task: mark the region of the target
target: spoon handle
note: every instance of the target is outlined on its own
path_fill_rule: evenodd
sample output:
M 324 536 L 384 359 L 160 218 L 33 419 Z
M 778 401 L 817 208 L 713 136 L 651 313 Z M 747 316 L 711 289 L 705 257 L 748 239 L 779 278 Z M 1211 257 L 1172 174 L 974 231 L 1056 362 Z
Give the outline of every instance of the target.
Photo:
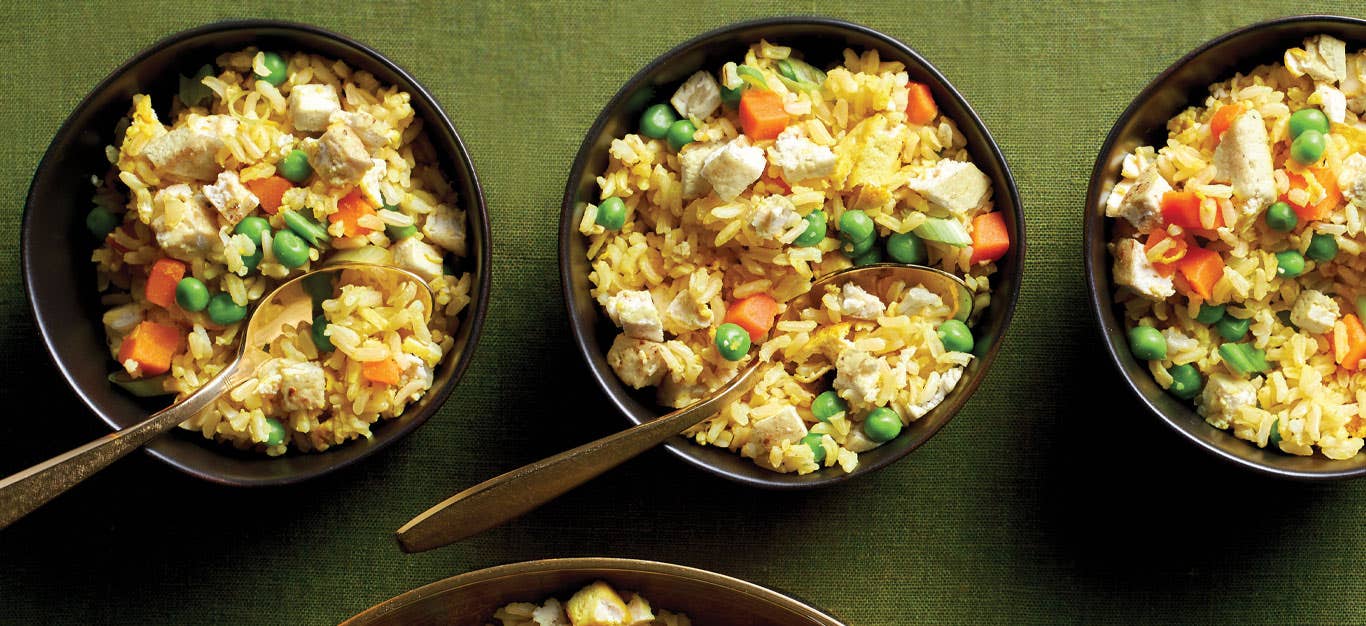
M 239 360 L 227 366 L 222 372 L 184 400 L 154 414 L 143 422 L 107 435 L 89 443 L 0 480 L 0 530 L 8 526 L 43 504 L 211 405 L 237 378 L 234 374 L 241 370 Z
M 709 417 L 749 389 L 757 379 L 758 359 L 709 398 L 655 419 L 490 479 L 467 489 L 432 507 L 407 523 L 395 533 L 402 551 L 411 553 L 437 548 L 474 535 L 502 524 L 526 513 L 680 433 L 689 427 Z

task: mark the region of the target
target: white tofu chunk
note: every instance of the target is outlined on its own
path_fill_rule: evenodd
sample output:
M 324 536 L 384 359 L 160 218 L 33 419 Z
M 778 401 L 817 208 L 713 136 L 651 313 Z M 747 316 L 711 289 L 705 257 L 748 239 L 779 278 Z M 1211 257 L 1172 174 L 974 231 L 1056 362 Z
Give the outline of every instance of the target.
M 921 286 L 916 285 L 907 291 L 898 309 L 899 314 L 913 317 L 926 315 L 935 309 L 943 306 L 943 299 L 937 294 Z
M 875 403 L 879 395 L 880 382 L 884 374 L 890 373 L 890 368 L 884 360 L 857 349 L 848 349 L 841 352 L 836 360 L 837 373 L 832 386 L 845 400 L 858 405 L 867 406 Z
M 463 256 L 467 253 L 466 228 L 466 216 L 465 212 L 445 204 L 439 204 L 432 213 L 427 216 L 422 231 L 431 242 L 459 256 Z
M 851 317 L 869 320 L 874 320 L 885 313 L 886 306 L 877 296 L 867 291 L 858 285 L 851 282 L 842 284 L 840 306 L 843 315 Z
M 708 327 L 713 319 L 714 315 L 707 303 L 701 300 L 689 289 L 683 289 L 678 292 L 667 307 L 666 314 L 672 326 L 676 327 L 680 330 L 696 330 Z
M 369 113 L 362 111 L 350 111 L 338 110 L 330 114 L 329 124 L 343 124 L 353 131 L 369 151 L 373 152 L 379 148 L 389 144 L 392 130 L 388 124 L 379 120 Z
M 1150 300 L 1159 301 L 1172 296 L 1175 292 L 1172 278 L 1160 275 L 1147 257 L 1143 245 L 1135 239 L 1125 238 L 1116 243 L 1114 249 L 1115 260 L 1113 274 L 1116 284 L 1128 287 L 1136 293 Z
M 679 156 L 682 172 L 682 194 L 685 199 L 695 198 L 705 195 L 711 191 L 711 186 L 702 173 L 703 167 L 707 159 L 714 153 L 722 147 L 715 142 L 694 142 L 687 145 L 679 152 Z
M 807 428 L 794 407 L 786 404 L 778 413 L 754 422 L 751 434 L 751 442 L 757 443 L 766 450 L 783 443 L 797 441 L 808 434 Z
M 692 117 L 700 120 L 704 120 L 713 114 L 722 104 L 720 88 L 716 81 L 708 72 L 698 71 L 688 78 L 679 88 L 669 101 L 682 118 Z
M 288 411 L 312 411 L 325 407 L 325 393 L 326 379 L 321 366 L 314 362 L 294 362 L 280 368 L 280 396 L 282 408 Z
M 933 391 L 929 391 L 929 396 L 922 401 L 908 407 L 907 409 L 912 419 L 919 419 L 939 405 L 954 388 L 961 378 L 963 371 L 963 367 L 955 367 L 945 372 L 938 378 L 938 382 Z
M 1235 119 L 1222 136 L 1214 154 L 1214 163 L 1218 179 L 1230 182 L 1233 188 L 1235 198 L 1243 201 L 1242 213 L 1249 215 L 1256 214 L 1276 200 L 1276 191 L 1273 166 L 1268 134 L 1262 116 L 1255 110 L 1250 110 Z
M 535 608 L 532 612 L 532 620 L 536 626 L 573 626 L 566 615 L 563 605 L 556 599 L 550 598 L 541 606 Z
M 827 147 L 816 144 L 804 136 L 804 132 L 800 126 L 794 125 L 784 130 L 777 138 L 770 151 L 771 161 L 782 169 L 782 176 L 788 183 L 795 183 L 815 178 L 823 178 L 833 174 L 837 159 L 833 151 Z
M 930 202 L 956 214 L 962 214 L 979 207 L 989 192 L 990 181 L 973 163 L 950 160 L 943 160 L 938 162 L 922 175 L 909 181 L 907 186 Z
M 767 163 L 762 148 L 751 146 L 747 138 L 742 136 L 732 140 L 708 156 L 703 165 L 702 174 L 720 199 L 726 202 L 732 201 L 742 193 L 761 176 Z
M 153 197 L 153 214 L 149 225 L 155 234 L 158 244 L 168 256 L 187 262 L 194 260 L 221 256 L 222 248 L 217 221 L 209 209 L 203 195 L 187 184 L 179 183 L 162 189 Z
M 1359 205 L 1366 205 L 1366 155 L 1355 153 L 1343 160 L 1342 166 L 1339 172 L 1338 183 L 1340 190 L 1349 201 Z
M 801 215 L 797 212 L 794 204 L 786 196 L 778 195 L 771 195 L 761 199 L 755 208 L 750 223 L 759 236 L 769 239 L 775 239 L 802 219 Z
M 648 601 L 639 594 L 633 596 L 627 604 L 628 614 L 626 626 L 648 626 L 653 624 L 656 618 Z
M 1290 315 L 1291 323 L 1301 330 L 1313 334 L 1322 334 L 1330 332 L 1339 318 L 1340 312 L 1339 304 L 1330 297 L 1318 290 L 1307 289 L 1300 292 L 1293 305 Z
M 642 290 L 623 290 L 608 299 L 604 308 L 614 324 L 623 329 L 624 334 L 629 337 L 660 343 L 664 340 L 662 323 L 659 312 L 653 301 L 650 292 Z
M 387 163 L 382 159 L 371 159 L 372 166 L 362 176 L 358 186 L 364 196 L 373 206 L 378 207 L 388 204 L 383 197 L 381 184 L 387 173 Z
M 573 595 L 565 606 L 570 622 L 575 626 L 624 626 L 629 614 L 626 604 L 612 588 L 604 582 L 597 581 Z
M 204 186 L 202 192 L 210 204 L 215 208 L 228 224 L 235 225 L 259 206 L 259 199 L 241 183 L 236 172 L 226 171 L 220 173 L 215 184 Z
M 846 437 L 842 447 L 852 452 L 859 453 L 874 449 L 883 444 L 874 441 L 867 437 L 861 425 L 855 425 L 850 431 Z
M 1216 372 L 1210 376 L 1196 403 L 1198 411 L 1211 425 L 1221 429 L 1226 429 L 1234 418 L 1238 410 L 1244 407 L 1256 406 L 1256 387 L 1252 382 L 1231 376 L 1222 372 Z
M 392 244 L 390 250 L 395 264 L 399 267 L 413 272 L 429 282 L 435 279 L 443 274 L 442 255 L 436 248 L 416 237 L 407 237 L 397 242 Z
M 1291 74 L 1297 77 L 1307 74 L 1316 81 L 1333 83 L 1344 80 L 1347 75 L 1346 43 L 1329 35 L 1316 35 L 1305 40 L 1302 48 L 1292 48 L 1286 51 L 1284 58 L 1285 65 Z
M 1113 218 L 1124 217 L 1140 231 L 1148 231 L 1161 221 L 1161 202 L 1164 194 L 1173 189 L 1162 176 L 1155 165 L 1149 165 L 1135 180 L 1113 211 L 1107 207 L 1106 215 Z
M 336 187 L 348 186 L 357 181 L 374 165 L 365 146 L 353 130 L 341 123 L 329 127 L 317 143 L 317 150 L 310 162 L 315 171 L 330 185 Z
M 212 181 L 220 170 L 216 157 L 218 151 L 224 147 L 223 137 L 235 134 L 238 122 L 227 115 L 193 116 L 184 124 L 148 142 L 142 152 L 153 165 L 158 175 L 172 179 L 190 181 Z
M 1347 100 L 1343 92 L 1331 86 L 1319 82 L 1315 87 L 1314 94 L 1318 96 L 1323 113 L 1331 122 L 1340 124 L 1344 122 L 1347 109 Z
M 662 354 L 664 347 L 661 343 L 629 337 L 623 333 L 617 336 L 607 354 L 607 361 L 623 383 L 637 389 L 660 384 L 667 372 L 667 365 Z
M 327 130 L 332 114 L 342 109 L 336 89 L 332 85 L 320 84 L 303 84 L 293 86 L 288 101 L 288 112 L 295 130 L 306 132 L 318 132 Z

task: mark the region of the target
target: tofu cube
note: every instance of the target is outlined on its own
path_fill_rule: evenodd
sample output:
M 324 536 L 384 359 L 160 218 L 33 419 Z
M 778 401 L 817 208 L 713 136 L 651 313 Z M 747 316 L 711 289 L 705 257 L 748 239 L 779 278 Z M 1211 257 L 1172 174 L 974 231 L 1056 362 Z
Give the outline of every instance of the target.
M 322 409 L 325 405 L 325 392 L 326 380 L 322 367 L 313 361 L 290 363 L 280 368 L 280 392 L 281 406 L 287 411 L 312 411 Z
M 1249 215 L 1256 214 L 1276 200 L 1276 191 L 1272 158 L 1268 134 L 1262 116 L 1255 110 L 1250 110 L 1235 119 L 1222 136 L 1214 152 L 1214 163 L 1218 179 L 1230 182 L 1233 188 L 1235 198 L 1243 201 L 1242 213 Z
M 685 146 L 679 153 L 682 175 L 682 194 L 685 199 L 703 196 L 711 191 L 711 185 L 702 174 L 704 164 L 711 155 L 722 147 L 715 142 L 694 142 Z
M 775 239 L 802 219 L 801 215 L 797 212 L 794 204 L 786 196 L 778 195 L 770 195 L 759 201 L 751 218 L 751 225 L 759 236 L 769 239 Z
M 626 604 L 618 594 L 605 582 L 597 581 L 573 595 L 566 604 L 566 612 L 573 626 L 626 626 L 630 617 L 630 612 Z
M 1256 388 L 1252 382 L 1231 376 L 1222 372 L 1216 372 L 1210 376 L 1196 403 L 1198 412 L 1213 426 L 1223 429 L 1228 427 L 1239 409 L 1257 405 Z
M 433 243 L 459 256 L 463 256 L 467 253 L 466 230 L 466 217 L 465 212 L 445 204 L 439 204 L 432 213 L 427 216 L 422 232 Z
M 373 165 L 371 158 L 365 146 L 355 132 L 345 125 L 338 124 L 330 126 L 317 143 L 316 152 L 310 162 L 315 171 L 330 185 L 337 187 L 349 186 L 359 180 Z
M 155 234 L 158 244 L 168 256 L 187 262 L 221 256 L 222 248 L 217 221 L 209 209 L 203 195 L 184 182 L 161 189 L 153 198 L 153 215 L 149 225 Z
M 763 149 L 749 145 L 748 139 L 742 136 L 730 141 L 706 158 L 701 173 L 720 199 L 726 202 L 732 201 L 742 193 L 761 176 L 767 163 Z
M 973 163 L 950 160 L 943 160 L 938 162 L 922 175 L 908 182 L 908 186 L 930 202 L 955 214 L 964 214 L 980 206 L 989 192 L 991 182 Z
M 855 405 L 866 407 L 876 404 L 880 393 L 880 382 L 885 374 L 890 374 L 890 368 L 884 359 L 876 357 L 866 352 L 855 349 L 848 349 L 841 352 L 836 360 L 836 376 L 832 386 L 845 399 Z
M 908 289 L 898 309 L 899 314 L 910 316 L 925 316 L 935 309 L 943 306 L 943 299 L 937 294 L 921 286 L 916 286 Z
M 875 295 L 870 293 L 858 285 L 851 282 L 843 283 L 841 294 L 841 314 L 851 317 L 869 320 L 874 320 L 883 315 L 886 309 L 885 304 Z
M 661 343 L 629 337 L 623 333 L 617 336 L 607 354 L 607 360 L 622 382 L 637 389 L 660 384 L 668 370 L 666 362 L 661 354 L 665 347 Z
M 827 147 L 818 145 L 806 138 L 800 126 L 793 125 L 789 127 L 780 134 L 770 152 L 772 162 L 781 168 L 784 180 L 790 183 L 796 183 L 806 180 L 830 176 L 834 172 L 837 160 L 834 152 Z
M 338 110 L 330 114 L 329 124 L 343 124 L 352 130 L 366 147 L 369 151 L 374 151 L 381 147 L 388 145 L 390 141 L 391 129 L 388 124 L 379 120 L 369 113 L 362 111 L 346 111 Z
M 306 132 L 320 132 L 328 128 L 332 114 L 341 110 L 339 98 L 336 90 L 332 85 L 320 84 L 293 85 L 288 101 L 288 112 L 295 130 Z
M 664 339 L 661 319 L 650 292 L 642 290 L 624 290 L 609 298 L 605 306 L 607 314 L 616 325 L 622 328 L 626 336 L 661 343 Z
M 223 137 L 235 134 L 238 122 L 226 114 L 199 117 L 192 116 L 188 122 L 148 142 L 141 153 L 152 163 L 158 175 L 180 181 L 212 181 L 220 170 L 216 157 L 218 151 L 224 147 Z
M 1134 239 L 1125 238 L 1115 244 L 1113 274 L 1116 284 L 1128 287 L 1141 296 L 1154 301 L 1164 300 L 1175 293 L 1172 277 L 1162 276 L 1148 259 L 1142 244 Z
M 752 424 L 751 441 L 763 447 L 765 451 L 769 448 L 780 445 L 785 442 L 791 442 L 799 440 L 809 432 L 794 406 L 784 405 L 780 411 L 775 414 L 756 421 Z
M 1340 312 L 1339 304 L 1330 297 L 1318 290 L 1307 289 L 1300 292 L 1293 305 L 1290 314 L 1291 323 L 1302 331 L 1312 334 L 1322 334 L 1330 332 L 1339 318 Z
M 241 183 L 236 172 L 226 171 L 220 173 L 215 184 L 203 187 L 202 191 L 206 199 L 219 213 L 227 223 L 235 225 L 259 206 L 259 199 Z
M 1366 155 L 1359 153 L 1354 153 L 1343 160 L 1342 166 L 1339 172 L 1338 183 L 1340 190 L 1348 200 L 1359 205 L 1366 205 Z
M 1107 207 L 1106 215 L 1113 218 L 1124 217 L 1138 230 L 1146 232 L 1161 222 L 1161 204 L 1163 195 L 1173 189 L 1162 176 L 1155 165 L 1150 165 L 1141 172 L 1118 205 L 1113 210 Z
M 434 247 L 416 237 L 407 237 L 391 245 L 390 249 L 394 262 L 398 267 L 411 271 L 429 282 L 435 279 L 443 274 L 443 258 L 441 252 Z
M 717 82 L 708 72 L 698 71 L 689 77 L 679 88 L 672 97 L 670 102 L 677 112 L 684 118 L 690 117 L 702 120 L 711 116 L 722 105 L 720 88 Z

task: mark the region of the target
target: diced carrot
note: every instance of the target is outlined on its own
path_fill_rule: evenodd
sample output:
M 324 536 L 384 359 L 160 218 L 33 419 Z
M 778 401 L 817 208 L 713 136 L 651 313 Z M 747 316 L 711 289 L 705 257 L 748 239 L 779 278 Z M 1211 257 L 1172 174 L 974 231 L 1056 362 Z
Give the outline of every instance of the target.
M 1196 193 L 1188 191 L 1169 191 L 1163 194 L 1160 208 L 1163 219 L 1166 223 L 1189 229 L 1197 230 L 1205 228 L 1201 220 L 1201 208 L 1205 200 Z M 1223 225 L 1222 212 L 1216 209 L 1212 228 L 1217 228 Z
M 787 126 L 790 120 L 781 96 L 771 90 L 755 89 L 746 89 L 742 94 L 739 106 L 739 114 L 743 133 L 752 140 L 766 140 L 776 138 Z
M 164 308 L 169 309 L 176 304 L 175 297 L 176 288 L 181 279 L 185 276 L 187 267 L 184 262 L 169 258 L 162 258 L 154 262 L 150 269 L 145 291 L 147 300 Z
M 342 222 L 345 235 L 350 236 L 364 235 L 370 233 L 371 229 L 360 225 L 359 220 L 364 216 L 377 214 L 375 207 L 364 197 L 359 188 L 355 188 L 345 196 L 338 201 L 338 211 L 328 216 L 329 221 L 333 223 Z
M 908 85 L 909 90 L 906 110 L 907 120 L 910 124 L 927 125 L 938 115 L 938 110 L 930 89 L 927 85 L 911 81 Z
M 1339 346 L 1335 340 L 1334 349 L 1336 361 L 1344 368 L 1350 370 L 1356 370 L 1359 366 L 1362 359 L 1366 357 L 1366 328 L 1355 314 L 1349 314 L 1343 316 L 1339 322 L 1344 330 L 1343 337 L 1345 346 Z M 1338 335 L 1336 326 L 1334 335 Z
M 125 337 L 120 347 L 118 358 L 121 364 L 133 360 L 139 367 L 141 376 L 152 376 L 162 374 L 169 370 L 172 358 L 184 348 L 186 343 L 185 333 L 177 326 L 146 321 L 142 321 Z
M 380 383 L 388 385 L 396 385 L 400 380 L 401 371 L 396 361 L 392 358 L 388 358 L 380 361 L 372 361 L 364 363 L 362 367 L 362 375 L 368 382 Z
M 1183 258 L 1192 245 L 1188 237 L 1172 237 L 1165 228 L 1157 228 L 1150 232 L 1145 242 L 1144 250 L 1146 254 L 1165 241 L 1171 240 L 1170 247 L 1159 253 L 1159 257 L 1153 263 L 1156 270 L 1163 276 L 1171 276 L 1176 268 L 1175 264 Z
M 282 203 L 282 198 L 285 192 L 294 187 L 293 183 L 280 176 L 272 176 L 267 178 L 257 179 L 249 181 L 243 184 L 259 199 L 262 210 L 269 214 L 275 215 Z
M 791 187 L 780 177 L 770 177 L 765 175 L 761 177 L 761 181 L 765 182 L 766 184 L 774 186 L 783 191 L 783 194 L 787 194 L 791 193 Z
M 1342 203 L 1342 195 L 1338 185 L 1336 173 L 1326 167 L 1312 167 L 1308 169 L 1326 192 L 1323 200 L 1311 206 L 1298 204 L 1290 199 L 1289 193 L 1282 195 L 1280 199 L 1291 205 L 1300 219 L 1305 222 L 1325 219 Z M 1296 173 L 1287 171 L 1291 189 L 1307 189 L 1308 183 L 1306 178 Z
M 1010 249 L 1010 240 L 1002 212 L 997 211 L 979 215 L 973 218 L 971 236 L 973 241 L 972 245 L 973 251 L 971 259 L 972 263 L 995 261 L 1001 258 Z
M 747 331 L 754 342 L 760 341 L 773 325 L 779 309 L 777 301 L 769 295 L 764 293 L 759 293 L 747 297 L 733 303 L 727 310 L 724 322 L 738 324 Z
M 1176 267 L 1194 292 L 1208 302 L 1212 297 L 1214 286 L 1223 275 L 1225 265 L 1219 253 L 1196 246 L 1190 246 L 1183 258 L 1176 263 Z
M 1216 111 L 1210 122 L 1211 132 L 1216 144 L 1221 140 L 1222 135 L 1240 115 L 1245 111 L 1242 103 L 1225 105 Z

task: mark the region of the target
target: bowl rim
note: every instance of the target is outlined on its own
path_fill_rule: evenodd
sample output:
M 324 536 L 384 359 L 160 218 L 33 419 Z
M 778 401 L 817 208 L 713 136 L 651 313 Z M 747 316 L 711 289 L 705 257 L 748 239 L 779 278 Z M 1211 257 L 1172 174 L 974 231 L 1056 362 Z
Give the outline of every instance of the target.
M 422 602 L 428 597 L 453 591 L 482 582 L 521 575 L 588 570 L 613 570 L 663 575 L 707 583 L 727 588 L 775 605 L 779 608 L 808 617 L 821 626 L 845 626 L 838 619 L 786 593 L 713 571 L 681 565 L 650 560 L 612 557 L 572 557 L 542 559 L 504 564 L 467 572 L 436 581 L 405 592 L 381 602 L 342 622 L 342 626 L 359 626 L 372 623 L 388 614 Z M 687 613 L 687 608 L 678 608 L 678 612 Z
M 226 477 L 183 462 L 155 449 L 143 447 L 143 452 L 188 475 L 216 484 L 241 487 L 276 486 L 298 483 L 342 469 L 371 456 L 409 434 L 438 411 L 458 384 L 473 358 L 487 311 L 491 277 L 491 233 L 485 195 L 472 160 L 461 136 L 437 99 L 407 71 L 376 50 L 347 36 L 314 25 L 275 19 L 256 18 L 222 20 L 175 32 L 151 43 L 111 71 L 77 103 L 53 134 L 53 139 L 38 162 L 26 194 L 20 228 L 20 275 L 28 312 L 49 360 L 86 407 L 115 432 L 122 427 L 107 417 L 81 387 L 58 355 L 52 339 L 53 330 L 40 314 L 30 286 L 40 278 L 30 261 L 31 209 L 34 205 L 38 173 L 50 167 L 56 156 L 56 139 L 73 131 L 78 112 L 90 106 L 98 95 L 111 88 L 116 81 L 164 47 L 201 36 L 242 30 L 271 29 L 291 34 L 306 34 L 330 39 L 352 49 L 411 83 L 413 97 L 430 103 L 436 118 L 426 121 L 450 131 L 456 153 L 449 155 L 456 170 L 467 170 L 474 197 L 467 200 L 467 227 L 478 230 L 483 244 L 475 261 L 476 285 L 464 324 L 469 327 L 469 340 L 453 367 L 450 382 L 441 389 L 429 390 L 432 395 L 427 414 L 394 426 L 399 430 L 383 440 L 372 440 L 371 448 L 365 452 L 315 469 L 266 478 Z M 223 445 L 205 440 L 206 445 Z
M 981 374 L 967 381 L 948 418 L 932 426 L 919 443 L 871 462 L 861 462 L 854 472 L 818 472 L 818 478 L 767 471 L 761 474 L 735 472 L 708 463 L 693 450 L 698 445 L 675 438 L 662 444 L 665 449 L 691 466 L 741 484 L 773 490 L 798 490 L 815 488 L 838 483 L 879 470 L 900 460 L 931 439 L 961 410 L 983 381 L 1007 337 L 1023 283 L 1024 263 L 1027 245 L 1025 212 L 1008 162 L 988 127 L 956 86 L 934 65 L 905 43 L 876 29 L 846 20 L 821 16 L 780 16 L 740 21 L 701 33 L 682 42 L 657 56 L 627 79 L 594 120 L 573 160 L 561 205 L 559 245 L 561 292 L 575 344 L 595 381 L 621 416 L 633 425 L 632 413 L 613 389 L 608 373 L 594 367 L 589 339 L 594 329 L 576 310 L 572 257 L 572 238 L 580 236 L 572 219 L 575 202 L 575 183 L 583 175 L 595 138 L 603 132 L 610 118 L 609 113 L 625 102 L 635 87 L 676 56 L 701 43 L 748 29 L 779 26 L 813 26 L 867 37 L 909 58 L 929 75 L 960 106 L 966 116 L 954 120 L 961 126 L 970 125 L 980 129 L 985 140 L 979 148 L 988 159 L 998 165 L 1006 189 L 993 189 L 995 197 L 1006 196 L 1010 201 L 1017 226 L 1017 241 L 1007 254 L 1008 263 L 1017 268 L 1012 283 L 995 286 L 997 291 L 1009 287 L 996 340 L 979 359 Z
M 1094 210 L 1092 199 L 1099 201 L 1106 155 L 1112 151 L 1119 140 L 1124 123 L 1175 74 L 1201 55 L 1230 41 L 1276 26 L 1306 24 L 1342 24 L 1366 28 L 1366 19 L 1324 14 L 1307 14 L 1281 17 L 1253 23 L 1226 32 L 1204 42 L 1179 58 L 1148 82 L 1118 117 L 1101 146 L 1093 166 L 1085 197 L 1083 211 L 1083 243 L 1082 250 L 1089 301 L 1096 327 L 1111 363 L 1118 371 L 1126 386 L 1151 413 L 1186 440 L 1216 457 L 1267 476 L 1307 482 L 1361 477 L 1366 474 L 1366 465 L 1338 470 L 1309 471 L 1279 467 L 1230 452 L 1204 439 L 1169 415 L 1143 393 L 1126 369 L 1126 361 L 1134 360 L 1125 347 L 1120 346 L 1117 337 L 1123 334 L 1122 323 L 1115 311 L 1112 293 L 1101 293 L 1098 282 L 1102 273 L 1109 275 L 1108 261 L 1096 268 L 1094 260 L 1099 255 L 1108 260 L 1105 215 Z M 1235 62 L 1225 72 L 1239 71 Z M 1213 429 L 1201 419 L 1198 426 Z

